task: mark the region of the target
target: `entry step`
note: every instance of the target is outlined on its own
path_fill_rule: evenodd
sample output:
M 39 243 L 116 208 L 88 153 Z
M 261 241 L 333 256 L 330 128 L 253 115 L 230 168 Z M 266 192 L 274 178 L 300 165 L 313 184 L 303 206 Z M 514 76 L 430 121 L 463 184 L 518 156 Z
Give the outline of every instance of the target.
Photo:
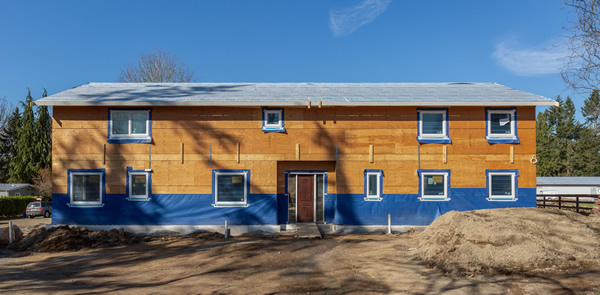
M 317 238 L 321 239 L 322 237 L 320 232 L 316 223 L 297 223 L 296 225 L 298 238 Z

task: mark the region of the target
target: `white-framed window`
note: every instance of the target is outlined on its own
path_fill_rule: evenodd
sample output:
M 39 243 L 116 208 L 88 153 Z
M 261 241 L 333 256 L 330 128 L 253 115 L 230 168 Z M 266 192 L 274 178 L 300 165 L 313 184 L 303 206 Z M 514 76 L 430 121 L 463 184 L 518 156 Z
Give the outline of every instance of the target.
M 69 172 L 69 187 L 70 205 L 95 206 L 103 205 L 104 183 L 104 171 L 92 171 L 89 172 L 81 171 L 76 172 Z
M 365 196 L 366 194 L 365 200 L 369 201 L 376 200 L 381 200 L 382 192 L 381 193 L 382 187 L 382 178 L 383 174 L 381 170 L 365 170 Z
M 21 193 L 20 192 L 16 192 L 15 195 L 16 196 L 21 196 Z
M 417 141 L 424 143 L 450 143 L 450 139 L 448 133 L 448 124 L 447 109 L 437 109 L 433 110 L 418 110 L 418 134 Z
M 262 130 L 265 132 L 281 132 L 285 131 L 283 112 L 283 109 L 275 109 L 263 108 L 263 125 Z
M 129 196 L 128 196 L 130 200 L 145 200 L 149 199 L 150 195 L 150 172 L 133 171 L 128 173 L 128 180 L 129 186 L 128 188 Z
M 449 172 L 435 171 L 424 171 L 419 173 L 420 175 L 420 194 L 421 200 L 434 200 L 432 201 L 441 200 L 449 200 Z
M 508 201 L 515 200 L 517 196 L 516 194 L 517 182 L 516 178 L 518 174 L 514 171 L 495 171 L 487 173 L 488 191 L 489 200 L 506 200 Z
M 122 142 L 131 142 L 131 140 L 151 140 L 151 129 L 150 110 L 120 110 L 110 110 L 109 131 L 109 139 L 116 140 Z
M 492 143 L 518 143 L 516 113 L 516 109 L 486 109 L 486 140 Z
M 213 175 L 215 202 L 215 206 L 240 205 L 244 206 L 247 205 L 247 198 L 249 186 L 249 171 L 245 170 L 240 171 L 214 170 Z

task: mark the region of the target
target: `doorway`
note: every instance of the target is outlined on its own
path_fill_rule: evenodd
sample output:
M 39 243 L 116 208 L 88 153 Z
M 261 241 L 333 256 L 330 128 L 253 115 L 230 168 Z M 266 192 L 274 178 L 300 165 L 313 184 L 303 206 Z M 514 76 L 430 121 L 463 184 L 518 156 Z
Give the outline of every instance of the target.
M 325 183 L 325 173 L 306 173 L 299 172 L 295 173 L 289 173 L 287 178 L 288 184 L 288 223 L 305 222 L 311 222 L 324 223 L 324 205 Z

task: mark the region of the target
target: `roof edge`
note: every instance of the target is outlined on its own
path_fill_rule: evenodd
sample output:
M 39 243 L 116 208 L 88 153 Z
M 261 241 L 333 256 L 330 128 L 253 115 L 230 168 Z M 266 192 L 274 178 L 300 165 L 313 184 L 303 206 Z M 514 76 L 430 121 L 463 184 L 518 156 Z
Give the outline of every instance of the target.
M 33 105 L 40 106 L 224 106 L 228 107 L 261 106 L 282 106 L 302 107 L 308 105 L 308 102 L 290 101 L 285 102 L 279 101 L 233 101 L 229 102 L 223 101 L 107 101 L 38 101 L 33 101 Z M 432 101 L 422 102 L 410 101 L 412 102 L 321 102 L 322 107 L 331 106 L 500 106 L 504 107 L 511 106 L 559 106 L 558 102 L 554 100 L 546 101 L 492 101 L 470 102 L 459 101 L 451 102 Z M 309 105 L 318 107 L 318 101 L 311 101 Z

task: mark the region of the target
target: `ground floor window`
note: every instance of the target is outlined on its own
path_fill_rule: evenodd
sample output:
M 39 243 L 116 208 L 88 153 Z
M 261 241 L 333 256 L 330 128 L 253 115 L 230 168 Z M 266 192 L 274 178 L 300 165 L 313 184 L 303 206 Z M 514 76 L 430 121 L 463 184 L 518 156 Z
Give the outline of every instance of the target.
M 489 200 L 506 201 L 511 201 L 517 199 L 517 181 L 518 171 L 514 170 L 487 170 L 487 175 L 488 197 Z
M 150 197 L 150 190 L 151 186 L 150 177 L 150 172 L 144 171 L 133 171 L 129 166 L 128 171 L 128 196 L 129 200 L 148 200 Z
M 247 205 L 247 197 L 249 189 L 250 174 L 249 170 L 213 170 L 213 185 L 215 200 L 215 205 Z
M 104 169 L 97 170 L 69 170 L 69 189 L 70 203 L 71 205 L 90 206 L 97 206 L 103 204 L 105 173 Z
M 440 201 L 449 200 L 450 176 L 450 170 L 419 170 L 419 194 L 421 200 Z
M 382 190 L 382 180 L 383 174 L 382 170 L 366 169 L 364 173 L 365 175 L 365 200 L 370 201 L 376 200 L 381 200 Z

